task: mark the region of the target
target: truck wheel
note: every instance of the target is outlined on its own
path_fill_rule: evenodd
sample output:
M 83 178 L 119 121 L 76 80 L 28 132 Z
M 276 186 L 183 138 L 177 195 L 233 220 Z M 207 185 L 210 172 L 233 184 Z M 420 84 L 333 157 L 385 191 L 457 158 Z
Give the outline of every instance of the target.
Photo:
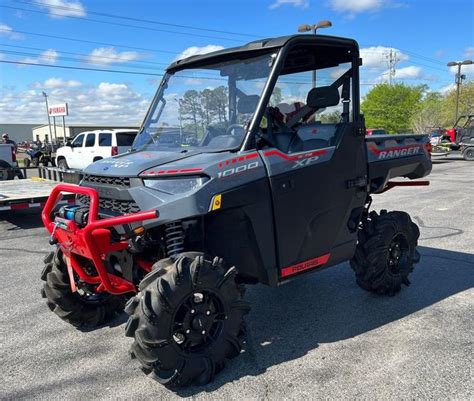
M 358 285 L 365 290 L 384 295 L 393 295 L 401 290 L 401 284 L 409 285 L 408 275 L 412 272 L 415 263 L 418 263 L 420 256 L 416 249 L 419 232 L 418 226 L 411 221 L 410 216 L 406 213 L 397 211 L 389 212 L 382 210 L 379 216 L 376 212 L 371 212 L 367 220 L 359 231 L 357 248 L 354 256 L 350 263 L 352 268 L 355 272 Z
M 0 179 L 1 181 L 6 180 L 13 180 L 15 176 L 15 174 L 14 170 L 10 165 L 10 164 L 3 160 L 0 160 Z
M 131 355 L 139 361 L 144 372 L 165 386 L 173 388 L 196 384 L 202 385 L 212 381 L 213 377 L 223 368 L 226 359 L 235 357 L 240 353 L 242 346 L 240 339 L 243 334 L 244 316 L 250 309 L 249 304 L 243 301 L 243 286 L 236 283 L 235 279 L 236 267 L 228 268 L 220 258 L 216 257 L 212 261 L 202 253 L 188 252 L 179 255 L 176 259 L 165 259 L 155 264 L 154 269 L 141 281 L 139 294 L 128 301 L 125 310 L 130 316 L 126 326 L 126 336 L 135 337 L 131 349 Z
M 63 170 L 67 170 L 69 168 L 67 163 L 65 159 L 60 159 L 59 161 L 58 159 L 57 165 L 58 163 L 58 168 L 62 169 Z
M 464 151 L 463 156 L 463 158 L 468 161 L 473 161 L 474 159 L 474 148 L 468 148 Z
M 125 296 L 119 296 L 106 293 L 96 294 L 91 291 L 87 291 L 84 287 L 80 288 L 77 292 L 72 292 L 66 265 L 63 260 L 61 251 L 59 249 L 54 252 L 52 252 L 45 257 L 44 261 L 45 265 L 42 273 L 41 278 L 45 282 L 41 293 L 49 308 L 63 320 L 80 329 L 89 329 L 102 324 L 114 317 L 117 312 L 122 312 L 126 301 Z

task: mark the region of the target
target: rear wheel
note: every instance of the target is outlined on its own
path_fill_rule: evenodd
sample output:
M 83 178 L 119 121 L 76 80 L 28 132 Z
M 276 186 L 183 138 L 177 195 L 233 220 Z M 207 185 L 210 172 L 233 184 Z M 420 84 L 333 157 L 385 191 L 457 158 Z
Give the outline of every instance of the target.
M 354 257 L 351 261 L 351 267 L 355 272 L 358 285 L 365 290 L 380 294 L 393 295 L 401 290 L 401 284 L 410 285 L 408 277 L 419 260 L 419 254 L 416 249 L 419 232 L 418 226 L 411 221 L 410 216 L 406 213 L 397 211 L 389 212 L 382 210 L 380 216 L 375 212 L 371 212 L 368 219 L 364 222 L 363 226 L 359 231 L 359 240 Z
M 125 310 L 130 316 L 126 328 L 126 335 L 135 338 L 131 348 L 132 357 L 136 357 L 142 366 L 142 370 L 160 383 L 172 388 L 194 384 L 207 384 L 224 366 L 225 360 L 237 356 L 242 348 L 240 338 L 243 332 L 244 316 L 250 309 L 249 305 L 242 300 L 243 287 L 235 282 L 235 267 L 228 268 L 220 258 L 210 259 L 201 253 L 189 253 L 180 254 L 175 260 L 167 259 L 158 262 L 153 271 L 146 276 L 140 285 L 140 293 L 128 302 Z
M 105 293 L 95 294 L 92 289 L 78 283 L 78 291 L 72 293 L 67 267 L 63 260 L 61 251 L 57 248 L 56 252 L 51 252 L 44 260 L 45 266 L 43 270 L 41 278 L 45 283 L 41 292 L 42 295 L 46 300 L 48 307 L 63 320 L 78 328 L 85 329 L 92 328 L 102 324 L 114 317 L 116 313 L 123 310 L 126 300 L 125 296 L 118 296 Z

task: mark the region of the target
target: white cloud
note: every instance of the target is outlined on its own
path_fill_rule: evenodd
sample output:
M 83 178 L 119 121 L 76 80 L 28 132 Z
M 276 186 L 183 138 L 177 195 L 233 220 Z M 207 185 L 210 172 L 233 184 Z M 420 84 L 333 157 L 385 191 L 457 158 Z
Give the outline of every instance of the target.
M 272 3 L 268 8 L 272 10 L 284 5 L 289 5 L 294 7 L 299 8 L 305 9 L 309 7 L 310 3 L 309 0 L 276 0 L 276 1 Z
M 53 77 L 48 79 L 43 83 L 40 82 L 36 82 L 30 85 L 31 88 L 40 89 L 50 89 L 69 88 L 73 88 L 82 86 L 82 83 L 78 81 L 74 80 L 65 80 L 61 78 L 57 78 Z
M 415 66 L 408 66 L 406 67 L 400 68 L 395 70 L 395 78 L 398 79 L 404 79 L 408 78 L 412 79 L 421 78 L 423 75 L 423 71 L 421 67 Z
M 451 84 L 441 87 L 438 91 L 439 92 L 443 95 L 447 95 L 450 92 L 456 89 L 456 85 L 455 83 L 451 83 Z
M 42 52 L 38 58 L 38 61 L 44 63 L 55 64 L 56 60 L 57 62 L 58 53 L 53 49 L 49 49 L 43 52 Z
M 43 83 L 36 82 L 29 85 L 29 90 L 19 91 L 12 88 L 3 88 L 0 100 L 0 121 L 29 122 L 39 123 L 45 120 L 44 101 L 41 92 L 46 87 L 50 103 L 68 102 L 70 115 L 67 119 L 67 123 L 106 124 L 115 124 L 119 125 L 128 124 L 139 125 L 149 105 L 151 99 L 147 96 L 137 92 L 129 84 L 117 82 L 102 82 L 96 85 L 85 84 L 77 81 L 67 81 L 60 78 L 51 78 Z
M 193 46 L 186 49 L 181 53 L 177 56 L 175 60 L 179 60 L 182 59 L 196 55 L 204 54 L 224 49 L 224 47 L 219 45 L 214 45 L 210 44 L 212 45 L 208 45 L 201 47 Z
M 342 13 L 347 12 L 353 14 L 370 11 L 375 11 L 381 8 L 386 5 L 386 0 L 330 0 L 329 3 L 332 9 L 338 12 Z
M 468 79 L 472 79 L 474 74 L 474 64 L 469 64 L 471 65 L 462 65 L 461 68 L 461 74 L 466 75 Z M 452 74 L 457 74 L 458 70 L 458 68 L 457 66 L 453 66 L 449 68 L 449 69 Z
M 115 48 L 111 47 L 105 48 L 94 48 L 87 58 L 87 60 L 89 63 L 101 65 L 108 65 L 116 63 L 123 63 L 135 60 L 139 58 L 139 53 L 133 51 L 129 51 L 119 52 Z
M 37 57 L 35 58 L 30 57 L 22 59 L 20 62 L 38 64 L 36 63 L 45 64 L 55 64 L 57 60 L 58 56 L 58 53 L 53 49 L 49 49 L 44 51 Z M 25 65 L 20 65 L 17 67 L 21 68 L 26 67 Z
M 474 47 L 470 46 L 472 47 L 467 47 L 465 50 L 464 56 L 466 59 L 470 59 L 474 58 Z
M 24 39 L 24 35 L 18 33 L 13 30 L 10 26 L 6 24 L 0 23 L 0 36 L 3 36 L 9 39 L 15 40 L 19 40 Z
M 75 17 L 81 17 L 86 16 L 86 12 L 85 8 L 80 1 L 54 0 L 38 0 L 37 3 L 42 7 L 48 9 L 51 18 L 61 18 L 70 16 Z
M 397 49 L 383 46 L 371 46 L 373 47 L 361 48 L 360 51 L 360 55 L 362 58 L 363 63 L 363 67 L 380 70 L 388 67 L 388 60 L 391 49 L 392 51 L 393 57 L 400 61 L 405 61 L 409 59 L 409 56 Z

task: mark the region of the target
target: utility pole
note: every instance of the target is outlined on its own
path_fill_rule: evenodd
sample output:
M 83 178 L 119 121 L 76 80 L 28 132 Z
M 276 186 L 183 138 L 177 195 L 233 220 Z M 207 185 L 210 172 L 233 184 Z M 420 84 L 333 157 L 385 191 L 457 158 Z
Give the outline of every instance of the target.
M 461 69 L 462 65 L 469 65 L 474 63 L 472 60 L 465 60 L 461 62 L 448 62 L 447 65 L 449 67 L 457 66 L 457 72 L 455 76 L 456 92 L 456 103 L 455 116 L 455 120 L 454 125 L 458 121 L 459 113 L 459 106 L 460 90 L 462 82 L 466 77 L 465 75 L 461 74 Z
M 400 60 L 397 56 L 397 52 L 392 49 L 390 49 L 390 51 L 388 55 L 386 55 L 388 67 L 389 67 L 389 72 L 388 70 L 389 78 L 389 84 L 391 87 L 393 78 L 396 74 L 396 65 Z
M 44 96 L 45 100 L 47 114 L 48 118 L 48 123 L 50 136 L 51 142 L 53 139 L 52 131 L 51 127 L 51 123 L 49 113 L 48 97 L 46 93 L 47 92 L 42 91 L 42 95 Z
M 305 32 L 312 31 L 315 36 L 317 34 L 317 30 L 321 28 L 327 28 L 332 26 L 332 22 L 327 20 L 322 20 L 324 21 L 320 21 L 316 24 L 310 25 L 306 24 L 298 26 L 298 32 L 302 33 Z M 316 69 L 312 71 L 312 88 L 316 88 Z

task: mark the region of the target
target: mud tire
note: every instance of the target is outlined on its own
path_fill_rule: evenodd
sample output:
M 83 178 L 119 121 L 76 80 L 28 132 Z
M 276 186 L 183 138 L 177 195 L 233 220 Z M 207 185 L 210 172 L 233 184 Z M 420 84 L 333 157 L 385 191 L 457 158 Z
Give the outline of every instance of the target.
M 375 212 L 371 212 L 368 219 L 364 223 L 358 234 L 358 243 L 355 254 L 350 263 L 352 268 L 355 272 L 357 284 L 362 288 L 368 291 L 383 295 L 394 295 L 400 291 L 402 283 L 407 286 L 410 284 L 408 277 L 413 270 L 415 264 L 419 262 L 420 256 L 416 248 L 419 235 L 419 227 L 411 221 L 410 216 L 406 213 L 398 211 L 389 212 L 382 210 L 380 215 Z M 396 243 L 401 243 L 397 248 Z
M 169 388 L 174 388 L 197 384 L 203 385 L 213 380 L 214 376 L 223 368 L 226 360 L 237 356 L 241 352 L 244 321 L 244 315 L 250 311 L 249 305 L 243 301 L 243 287 L 235 282 L 235 267 L 229 267 L 218 257 L 212 259 L 202 253 L 194 252 L 181 253 L 174 259 L 168 258 L 157 263 L 152 271 L 141 281 L 139 294 L 128 301 L 125 311 L 130 316 L 126 326 L 126 336 L 135 338 L 131 348 L 131 356 L 139 361 L 144 372 L 151 377 Z M 186 344 L 194 344 L 190 337 L 198 334 L 192 329 L 185 342 L 180 345 L 175 339 L 176 327 L 181 327 L 184 335 L 186 324 L 176 323 L 184 311 L 188 314 L 195 310 L 192 305 L 196 305 L 197 315 L 191 318 L 196 319 L 199 315 L 199 308 L 213 300 L 220 303 L 224 312 L 217 320 L 217 313 L 211 318 L 212 326 L 208 325 L 210 335 L 214 327 L 220 327 L 215 336 L 199 348 L 186 347 Z M 204 294 L 203 305 L 192 303 L 196 293 Z M 211 308 L 214 313 L 218 308 Z
M 91 329 L 101 325 L 112 319 L 118 313 L 122 312 L 126 302 L 126 297 L 109 294 L 104 293 L 102 297 L 97 299 L 90 299 L 81 295 L 77 292 L 72 292 L 66 265 L 58 248 L 56 251 L 49 254 L 44 258 L 45 265 L 42 273 L 41 278 L 45 282 L 41 292 L 42 297 L 46 299 L 46 303 L 51 311 L 52 311 L 62 319 L 79 329 Z

